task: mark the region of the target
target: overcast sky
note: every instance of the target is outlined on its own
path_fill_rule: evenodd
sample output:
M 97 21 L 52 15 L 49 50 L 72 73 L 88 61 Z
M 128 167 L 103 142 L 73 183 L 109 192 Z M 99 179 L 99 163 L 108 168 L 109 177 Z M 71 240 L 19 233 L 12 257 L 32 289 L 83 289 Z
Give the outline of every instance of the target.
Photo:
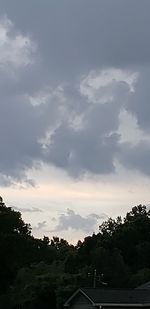
M 135 205 L 141 203 L 146 205 L 150 203 L 149 189 L 150 185 L 150 28 L 150 0 L 31 0 L 0 0 L 0 146 L 0 181 L 1 193 L 7 205 L 15 207 L 21 211 L 24 219 L 32 224 L 34 235 L 41 237 L 57 235 L 66 238 L 71 242 L 97 231 L 99 224 L 110 216 L 123 215 Z

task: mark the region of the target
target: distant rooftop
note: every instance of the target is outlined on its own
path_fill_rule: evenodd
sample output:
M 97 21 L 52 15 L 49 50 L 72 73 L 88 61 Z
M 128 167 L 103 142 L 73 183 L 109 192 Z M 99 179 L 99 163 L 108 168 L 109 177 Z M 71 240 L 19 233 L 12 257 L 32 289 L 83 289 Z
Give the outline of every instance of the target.
M 105 303 L 128 304 L 143 304 L 150 303 L 150 293 L 147 292 L 147 290 L 141 289 L 116 289 L 101 289 L 85 288 L 80 289 L 95 303 Z

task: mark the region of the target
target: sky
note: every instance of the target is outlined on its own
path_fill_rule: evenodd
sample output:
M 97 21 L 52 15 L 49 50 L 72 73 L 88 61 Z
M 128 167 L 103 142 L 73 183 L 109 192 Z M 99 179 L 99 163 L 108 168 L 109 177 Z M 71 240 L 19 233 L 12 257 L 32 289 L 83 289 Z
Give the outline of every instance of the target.
M 99 225 L 110 217 L 124 216 L 134 206 L 140 204 L 148 205 L 150 201 L 149 189 L 150 185 L 150 28 L 150 0 L 31 0 L 0 0 L 0 161 L 0 193 L 6 204 L 21 212 L 23 218 L 26 222 L 31 223 L 33 235 L 37 237 L 49 236 L 51 238 L 56 235 L 74 243 L 88 235 L 98 231 Z

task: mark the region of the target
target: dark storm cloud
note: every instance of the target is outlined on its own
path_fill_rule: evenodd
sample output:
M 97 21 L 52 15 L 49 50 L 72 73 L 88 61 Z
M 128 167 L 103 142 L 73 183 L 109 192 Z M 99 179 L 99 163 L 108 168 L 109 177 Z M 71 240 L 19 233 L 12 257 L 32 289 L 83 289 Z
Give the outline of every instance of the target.
M 97 89 L 89 88 L 93 93 L 92 101 L 87 98 L 85 88 L 85 93 L 80 93 L 71 83 L 72 89 L 72 98 L 69 92 L 67 87 L 64 91 L 66 98 L 66 105 L 68 114 L 68 118 L 63 119 L 58 127 L 52 132 L 50 142 L 47 148 L 46 157 L 47 162 L 51 163 L 57 167 L 64 169 L 73 177 L 80 177 L 87 173 L 100 174 L 106 174 L 114 172 L 114 158 L 119 149 L 118 147 L 118 143 L 120 136 L 116 133 L 119 125 L 119 114 L 125 100 L 130 94 L 129 86 L 126 82 L 114 81 L 115 76 L 109 84 L 104 87 L 99 86 L 99 92 L 102 93 L 104 92 L 106 97 L 104 105 L 100 100 L 97 103 Z M 106 98 L 109 92 L 110 98 Z M 115 93 L 114 90 L 114 82 L 115 84 Z M 73 100 L 78 97 L 77 101 Z
M 1 93 L 0 108 L 0 141 L 1 145 L 0 158 L 0 167 L 1 179 L 5 184 L 12 183 L 23 180 L 33 186 L 33 181 L 27 178 L 25 174 L 27 169 L 31 168 L 37 160 L 41 160 L 43 152 L 39 139 L 44 138 L 47 129 L 52 127 L 59 118 L 59 102 L 55 103 L 55 95 L 51 95 L 47 100 L 47 94 L 39 93 L 35 99 L 38 104 L 37 105 L 31 104 L 33 100 L 34 91 L 32 91 L 32 96 L 24 89 L 19 88 L 20 81 L 25 82 L 24 75 L 25 71 L 27 75 L 26 78 L 30 79 L 30 71 L 32 66 L 33 72 L 36 65 L 36 50 L 32 47 L 35 45 L 28 36 L 16 31 L 12 22 L 5 15 L 0 21 L 0 37 L 1 41 L 0 50 L 0 89 Z
M 60 126 L 54 133 L 51 138 L 50 150 L 47 157 L 48 161 L 52 163 L 56 166 L 67 170 L 69 174 L 75 177 L 81 176 L 87 172 L 98 174 L 109 173 L 114 171 L 113 159 L 114 155 L 118 148 L 117 144 L 118 138 L 118 134 L 113 134 L 107 137 L 99 135 L 99 137 L 95 136 L 93 132 L 89 130 L 85 130 L 77 132 L 68 126 Z
M 42 110 L 37 106 L 35 107 L 30 104 L 26 98 L 14 96 L 15 97 L 9 97 L 1 102 L 0 125 L 0 139 L 1 143 L 0 160 L 0 169 L 2 173 L 8 176 L 12 176 L 18 178 L 22 177 L 27 168 L 31 168 L 33 164 L 33 161 L 39 160 L 42 156 L 42 150 L 38 139 L 42 137 L 44 134 L 46 127 L 49 126 L 49 120 L 52 126 L 53 121 L 51 117 L 53 113 L 53 107 L 51 107 L 51 115 L 47 116 L 46 115 L 49 107 L 45 106 Z
M 123 165 L 125 167 L 131 170 L 136 170 L 148 176 L 150 176 L 150 141 L 142 141 L 135 145 L 127 144 L 125 144 L 121 145 L 121 149 L 119 155 L 120 161 Z
M 130 114 L 134 116 L 137 122 L 137 126 L 141 133 L 141 136 L 137 137 L 137 141 L 133 144 L 129 143 L 124 143 L 120 144 L 119 159 L 123 166 L 131 170 L 136 170 L 150 177 L 150 134 L 150 90 L 149 86 L 150 80 L 150 68 L 145 68 L 141 69 L 137 84 L 135 88 L 135 92 L 133 92 L 128 101 L 126 108 Z
M 19 2 L 19 0 L 9 1 L 0 0 L 0 8 L 2 16 L 0 20 L 0 91 L 1 95 L 0 106 L 0 141 L 1 145 L 0 160 L 1 183 L 8 185 L 16 181 L 24 181 L 33 185 L 32 180 L 27 178 L 26 172 L 40 162 L 47 162 L 65 170 L 73 177 L 80 177 L 84 174 L 90 173 L 97 174 L 107 174 L 115 171 L 114 162 L 116 155 L 125 166 L 135 168 L 147 174 L 145 165 L 150 163 L 148 157 L 149 146 L 144 142 L 133 147 L 129 144 L 120 144 L 120 137 L 118 133 L 120 111 L 125 108 L 136 117 L 139 127 L 144 133 L 149 131 L 149 118 L 150 106 L 149 102 L 150 58 L 150 21 L 149 17 L 150 7 L 150 1 L 128 0 L 124 1 L 116 0 L 110 1 L 99 0 L 53 1 L 37 2 L 36 0 Z M 134 72 L 139 72 L 139 80 L 135 87 L 135 93 L 131 87 Z
M 138 79 L 138 83 L 136 87 L 136 91 L 132 94 L 128 103 L 127 108 L 136 118 L 139 126 L 142 130 L 150 132 L 150 86 L 150 67 L 148 68 L 144 68 L 144 70 L 141 70 L 140 75 Z
M 70 0 L 58 1 L 52 1 L 37 2 L 36 0 L 20 2 L 19 0 L 15 0 L 11 2 L 8 0 L 0 0 L 0 6 L 1 12 L 5 12 L 15 23 L 16 27 L 27 33 L 32 31 L 35 40 L 39 42 L 40 50 L 43 56 L 43 65 L 45 65 L 45 74 L 47 71 L 50 78 L 56 79 L 69 78 L 96 68 L 109 66 L 126 67 L 142 64 L 148 64 L 150 61 L 150 47 L 149 18 L 150 4 L 149 0 L 128 0 L 124 1 L 116 0 L 111 1 L 103 0 L 84 0 L 68 1 Z
M 3 146 L 0 153 L 0 169 L 2 174 L 19 181 L 23 180 L 32 184 L 30 179 L 27 179 L 25 174 L 27 170 L 35 166 L 36 162 L 44 161 L 54 165 L 67 171 L 72 176 L 79 177 L 86 173 L 92 173 L 97 174 L 114 172 L 114 157 L 118 149 L 118 142 L 119 136 L 116 132 L 119 122 L 119 114 L 121 106 L 120 101 L 121 94 L 125 96 L 130 94 L 129 86 L 127 82 L 121 82 L 123 77 L 116 81 L 114 86 L 115 70 L 114 76 L 105 87 L 99 85 L 99 90 L 105 93 L 108 91 L 111 97 L 106 99 L 105 105 L 97 100 L 97 91 L 91 85 L 90 90 L 95 96 L 96 100 L 90 101 L 86 95 L 87 80 L 84 84 L 84 89 L 85 93 L 82 93 L 80 86 L 84 80 L 81 77 L 75 85 L 71 81 L 54 87 L 48 85 L 30 93 L 23 92 L 22 88 L 16 88 L 22 79 L 24 80 L 24 71 L 28 72 L 28 78 L 30 78 L 30 71 L 27 64 L 34 70 L 36 66 L 36 51 L 34 51 L 35 55 L 31 53 L 33 44 L 28 37 L 21 34 L 17 35 L 16 29 L 11 36 L 13 26 L 9 19 L 5 16 L 0 25 L 0 35 L 4 32 L 4 42 L 1 48 L 2 50 L 7 50 L 7 45 L 14 46 L 13 53 L 8 59 L 11 66 L 11 71 L 7 64 L 7 57 L 2 58 L 4 73 L 8 80 L 7 87 L 0 83 L 0 88 L 2 88 L 2 99 L 0 105 L 1 109 L 0 118 L 0 141 Z M 23 43 L 27 41 L 28 45 Z
M 65 214 L 60 215 L 58 224 L 55 231 L 58 231 L 67 230 L 70 228 L 74 229 L 75 230 L 82 230 L 82 231 L 91 233 L 94 231 L 96 224 L 98 227 L 98 224 L 99 220 L 103 220 L 107 218 L 107 215 L 103 214 L 99 215 L 95 214 L 89 214 L 89 215 L 84 217 L 79 214 L 75 213 L 73 210 L 69 209 L 67 209 L 67 213 Z

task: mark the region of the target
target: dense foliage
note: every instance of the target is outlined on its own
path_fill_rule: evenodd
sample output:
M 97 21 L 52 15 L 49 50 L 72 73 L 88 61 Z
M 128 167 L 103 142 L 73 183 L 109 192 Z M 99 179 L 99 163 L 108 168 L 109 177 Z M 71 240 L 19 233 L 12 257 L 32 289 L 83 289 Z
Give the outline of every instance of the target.
M 101 224 L 98 234 L 86 237 L 83 242 L 79 241 L 76 246 L 71 245 L 65 240 L 54 237 L 50 241 L 48 237 L 41 239 L 34 238 L 31 233 L 31 227 L 22 220 L 20 212 L 15 211 L 10 207 L 6 207 L 1 197 L 0 200 L 0 283 L 0 308 L 24 309 L 43 308 L 61 308 L 64 301 L 78 286 L 93 286 L 93 281 L 96 286 L 111 287 L 134 287 L 150 280 L 150 211 L 144 206 L 140 205 L 133 207 L 123 220 L 120 216 L 115 220 L 111 218 Z M 95 268 L 97 272 L 94 276 Z

